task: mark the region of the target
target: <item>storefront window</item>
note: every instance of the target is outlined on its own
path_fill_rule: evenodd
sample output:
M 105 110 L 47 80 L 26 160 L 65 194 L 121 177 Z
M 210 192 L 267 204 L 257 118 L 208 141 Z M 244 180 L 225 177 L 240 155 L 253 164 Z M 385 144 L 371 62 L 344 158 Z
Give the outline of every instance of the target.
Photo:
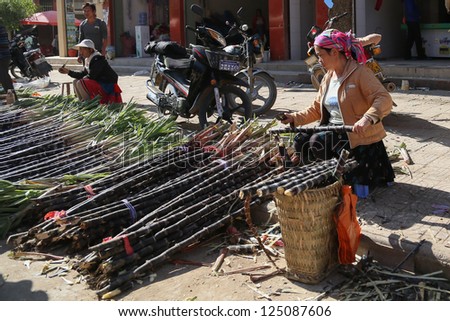
M 40 0 L 39 3 L 40 12 L 41 11 L 49 11 L 54 10 L 53 4 L 53 0 Z
M 426 1 L 421 1 L 422 23 L 427 24 L 450 23 L 450 16 L 447 12 L 444 0 L 428 0 Z
M 150 22 L 149 20 L 151 36 L 152 40 L 170 40 L 169 25 L 169 0 L 149 0 L 150 16 Z

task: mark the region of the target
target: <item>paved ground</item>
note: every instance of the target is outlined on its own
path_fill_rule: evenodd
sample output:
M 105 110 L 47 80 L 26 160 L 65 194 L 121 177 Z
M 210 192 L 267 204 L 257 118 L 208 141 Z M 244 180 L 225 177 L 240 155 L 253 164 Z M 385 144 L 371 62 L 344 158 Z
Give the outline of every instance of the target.
M 420 241 L 424 242 L 415 254 L 410 257 L 403 266 L 420 273 L 434 272 L 441 270 L 450 278 L 450 162 L 448 158 L 450 139 L 448 132 L 450 128 L 450 91 L 396 91 L 392 95 L 398 106 L 384 121 L 388 134 L 385 143 L 389 151 L 393 150 L 401 144 L 405 143 L 414 163 L 405 167 L 409 169 L 410 175 L 398 174 L 394 186 L 377 190 L 367 199 L 358 201 L 358 211 L 364 236 L 360 248 L 360 254 L 366 254 L 368 250 L 378 260 L 392 266 L 399 264 Z M 195 295 L 200 300 L 251 300 L 261 296 L 245 285 L 247 278 L 239 275 L 211 279 L 208 268 L 199 268 L 166 266 L 158 272 L 157 282 L 140 288 L 124 296 L 122 300 L 182 300 Z M 0 280 L 0 300 L 92 300 L 96 298 L 91 291 L 83 289 L 82 285 L 66 286 L 61 280 L 36 278 L 37 266 L 33 265 L 30 271 L 20 262 L 7 259 L 8 246 L 1 242 L 0 249 L 0 271 L 4 280 Z M 273 109 L 261 119 L 272 119 L 277 112 L 303 109 L 312 101 L 315 92 L 310 86 L 298 84 L 291 85 L 279 84 L 277 101 Z M 266 293 L 280 289 L 290 289 L 290 294 L 286 291 L 275 300 L 294 300 L 314 297 L 324 285 L 308 286 L 289 281 L 282 277 L 277 277 L 263 283 L 259 289 Z M 145 99 L 145 76 L 122 76 L 119 83 L 123 91 L 124 101 L 132 100 L 155 112 L 155 107 Z M 53 83 L 69 80 L 67 76 L 52 72 L 52 84 L 40 93 L 60 93 L 60 88 Z M 20 284 L 28 294 L 17 297 L 9 290 Z M 232 259 L 231 266 L 236 267 L 246 265 L 237 259 Z M 181 117 L 179 121 L 182 126 L 189 126 Z M 186 257 L 196 258 L 197 253 L 190 253 Z M 395 166 L 400 169 L 403 164 L 399 162 Z M 186 277 L 191 281 L 186 283 Z

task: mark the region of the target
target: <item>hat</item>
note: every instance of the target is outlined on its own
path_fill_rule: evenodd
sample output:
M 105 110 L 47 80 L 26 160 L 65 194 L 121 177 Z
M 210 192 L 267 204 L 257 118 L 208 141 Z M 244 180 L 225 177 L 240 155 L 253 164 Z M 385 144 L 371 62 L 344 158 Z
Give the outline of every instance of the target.
M 84 39 L 78 44 L 74 46 L 75 49 L 79 49 L 81 47 L 90 48 L 95 50 L 95 46 L 93 41 L 89 39 Z

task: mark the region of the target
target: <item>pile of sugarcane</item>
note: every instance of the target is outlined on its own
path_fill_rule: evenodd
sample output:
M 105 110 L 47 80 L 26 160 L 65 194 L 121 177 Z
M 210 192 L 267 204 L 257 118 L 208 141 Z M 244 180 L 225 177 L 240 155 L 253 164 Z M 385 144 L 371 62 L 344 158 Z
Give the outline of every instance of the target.
M 92 252 L 86 255 L 77 267 L 80 272 L 91 275 L 88 283 L 102 295 L 129 286 L 130 282 L 146 273 L 186 246 L 207 236 L 231 221 L 234 217 L 243 213 L 243 201 L 238 198 L 239 189 L 254 182 L 258 177 L 270 175 L 280 170 L 269 165 L 275 147 L 265 134 L 268 127 L 259 127 L 256 122 L 250 122 L 242 128 L 223 126 L 213 126 L 197 134 L 182 147 L 173 149 L 145 163 L 140 163 L 118 171 L 92 184 L 94 191 L 101 182 L 105 188 L 89 198 L 65 210 L 64 215 L 60 215 L 31 228 L 25 233 L 14 235 L 9 240 L 16 242 L 18 251 L 45 250 L 65 245 L 68 251 L 80 253 L 89 248 Z M 258 202 L 256 196 L 251 202 Z
M 31 226 L 42 220 L 47 209 L 56 208 L 62 204 L 66 207 L 80 202 L 93 193 L 89 185 L 96 180 L 124 167 L 144 161 L 180 142 L 179 131 L 172 119 L 158 120 L 150 118 L 134 104 L 98 105 L 98 98 L 88 102 L 81 102 L 70 96 L 45 96 L 22 99 L 11 106 L 2 106 L 0 116 L 0 179 L 4 181 L 0 189 L 0 206 L 2 210 L 0 217 L 0 238 L 12 229 Z
M 288 168 L 283 166 L 287 153 L 267 132 L 274 122 L 261 127 L 256 121 L 250 121 L 238 128 L 234 125 L 214 125 L 196 134 L 182 146 L 172 148 L 166 152 L 147 158 L 145 162 L 137 162 L 111 172 L 108 176 L 86 185 L 66 191 L 44 195 L 37 199 L 35 205 L 41 212 L 49 215 L 48 219 L 24 232 L 13 235 L 8 239 L 17 245 L 16 251 L 47 251 L 59 248 L 71 253 L 84 254 L 83 258 L 75 266 L 79 272 L 86 275 L 89 284 L 103 298 L 109 298 L 132 286 L 133 281 L 145 275 L 166 261 L 173 255 L 189 245 L 209 236 L 244 213 L 244 195 L 246 204 L 254 204 L 271 195 L 274 182 L 294 181 L 296 185 L 288 187 L 297 191 L 313 187 L 342 171 L 348 165 L 345 160 L 321 162 L 304 167 L 292 166 Z
M 241 199 L 251 196 L 257 195 L 259 197 L 264 197 L 276 193 L 283 194 L 287 196 L 294 196 L 306 190 L 321 187 L 332 183 L 340 178 L 342 174 L 351 170 L 358 164 L 353 160 L 347 160 L 348 154 L 343 153 L 339 160 L 333 159 L 324 161 L 316 162 L 306 165 L 298 167 L 291 167 L 280 173 L 257 181 L 253 184 L 241 189 L 239 195 Z

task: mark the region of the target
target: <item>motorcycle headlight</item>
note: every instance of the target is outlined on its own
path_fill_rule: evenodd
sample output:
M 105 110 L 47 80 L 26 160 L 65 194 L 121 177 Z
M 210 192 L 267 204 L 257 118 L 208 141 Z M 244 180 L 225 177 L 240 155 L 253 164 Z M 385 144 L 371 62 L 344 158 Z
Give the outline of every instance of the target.
M 223 48 L 223 50 L 229 54 L 236 55 L 240 55 L 242 52 L 242 47 L 239 45 L 230 45 Z
M 206 28 L 207 31 L 209 36 L 216 41 L 220 43 L 223 47 L 226 46 L 226 41 L 224 37 L 218 32 L 215 30 L 210 28 Z
M 243 24 L 241 27 L 241 30 L 245 32 L 248 31 L 249 28 L 247 24 Z
M 374 46 L 372 49 L 373 55 L 377 55 L 381 54 L 382 51 L 380 46 Z

